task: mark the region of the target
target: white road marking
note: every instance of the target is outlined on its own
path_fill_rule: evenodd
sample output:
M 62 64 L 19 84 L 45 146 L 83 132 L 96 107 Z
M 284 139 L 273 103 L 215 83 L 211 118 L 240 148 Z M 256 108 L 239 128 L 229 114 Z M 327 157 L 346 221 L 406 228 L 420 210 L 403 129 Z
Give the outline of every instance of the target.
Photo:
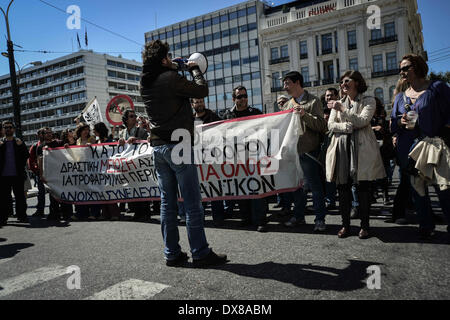
M 30 272 L 22 274 L 18 276 L 6 279 L 0 280 L 0 297 L 6 296 L 13 293 L 32 287 L 39 284 L 56 278 L 66 274 L 66 267 L 58 265 L 54 265 L 46 267 L 40 268 Z
M 134 279 L 130 279 L 114 285 L 85 299 L 86 300 L 145 300 L 151 298 L 162 291 L 170 286 L 164 284 L 152 282 L 148 282 L 141 280 Z

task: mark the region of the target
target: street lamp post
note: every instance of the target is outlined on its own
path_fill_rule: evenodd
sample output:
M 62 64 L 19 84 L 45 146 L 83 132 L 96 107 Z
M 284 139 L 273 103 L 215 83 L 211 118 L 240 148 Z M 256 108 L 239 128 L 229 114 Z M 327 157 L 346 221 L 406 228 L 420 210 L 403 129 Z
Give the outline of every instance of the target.
M 14 0 L 11 0 L 7 8 L 6 14 L 2 7 L 0 9 L 5 17 L 5 21 L 7 30 L 7 44 L 10 72 L 11 92 L 12 90 L 14 113 L 14 120 L 16 128 L 16 136 L 21 139 L 23 139 L 22 135 L 21 122 L 20 97 L 19 93 L 19 89 L 16 76 L 15 67 L 14 50 L 10 32 L 8 14 L 9 16 L 9 10 Z

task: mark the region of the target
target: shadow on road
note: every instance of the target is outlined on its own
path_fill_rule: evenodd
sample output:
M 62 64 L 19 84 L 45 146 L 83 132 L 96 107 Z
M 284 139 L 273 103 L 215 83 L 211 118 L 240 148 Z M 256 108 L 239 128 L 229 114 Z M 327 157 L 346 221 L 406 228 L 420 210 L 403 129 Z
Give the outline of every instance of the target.
M 31 217 L 29 217 L 29 223 L 20 223 L 8 222 L 7 226 L 11 226 L 25 228 L 29 228 L 33 229 L 40 228 L 61 227 L 69 227 L 70 223 L 66 221 L 62 222 L 58 221 L 49 221 L 45 219 L 39 219 Z
M 12 258 L 22 250 L 28 248 L 32 246 L 34 246 L 34 244 L 30 243 L 18 243 L 14 244 L 0 245 L 0 259 Z
M 299 264 L 283 264 L 272 262 L 266 262 L 254 265 L 242 264 L 227 264 L 210 268 L 230 272 L 241 276 L 262 279 L 268 279 L 291 284 L 301 288 L 321 290 L 344 291 L 351 291 L 365 288 L 367 285 L 365 280 L 368 278 L 367 268 L 372 265 L 381 265 L 380 263 L 354 260 L 349 260 L 350 265 L 343 269 L 339 269 L 323 266 Z

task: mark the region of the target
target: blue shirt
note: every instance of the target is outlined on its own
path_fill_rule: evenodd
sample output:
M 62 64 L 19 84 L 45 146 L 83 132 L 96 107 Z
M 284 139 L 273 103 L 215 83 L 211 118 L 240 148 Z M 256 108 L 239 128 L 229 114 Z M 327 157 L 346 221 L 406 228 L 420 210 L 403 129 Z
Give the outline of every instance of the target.
M 403 93 L 396 94 L 394 105 L 391 115 L 391 132 L 398 135 L 397 141 L 398 147 L 398 151 L 402 154 L 409 153 L 413 144 L 416 139 L 421 139 L 425 137 L 434 137 L 438 135 L 440 130 L 446 125 L 450 123 L 450 87 L 442 81 L 436 81 L 431 83 L 425 92 L 412 104 L 411 100 Z M 403 114 L 408 112 L 405 105 L 405 99 L 410 106 L 410 110 L 415 110 L 418 114 L 417 124 L 414 130 L 408 130 L 402 126 L 399 126 L 398 122 L 401 118 Z

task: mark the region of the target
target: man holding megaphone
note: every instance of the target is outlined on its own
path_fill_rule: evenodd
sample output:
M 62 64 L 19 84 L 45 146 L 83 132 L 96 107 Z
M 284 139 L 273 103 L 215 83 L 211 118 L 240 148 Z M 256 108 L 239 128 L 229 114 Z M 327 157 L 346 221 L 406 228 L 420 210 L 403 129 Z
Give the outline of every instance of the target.
M 218 255 L 209 248 L 204 229 L 204 214 L 201 202 L 201 197 L 196 165 L 194 164 L 192 147 L 190 147 L 191 161 L 179 163 L 175 163 L 172 154 L 179 156 L 178 152 L 172 152 L 182 140 L 180 139 L 172 140 L 172 133 L 178 129 L 184 129 L 193 142 L 194 122 L 189 98 L 203 98 L 207 96 L 209 91 L 202 72 L 198 63 L 194 60 L 182 61 L 181 64 L 192 74 L 193 82 L 178 73 L 180 63 L 174 64 L 169 53 L 169 45 L 158 40 L 147 43 L 142 54 L 143 60 L 143 73 L 141 79 L 141 92 L 149 117 L 151 134 L 149 140 L 154 149 L 153 155 L 161 196 L 161 228 L 165 247 L 164 252 L 167 266 L 177 267 L 187 262 L 189 256 L 180 248 L 177 215 L 177 207 L 178 185 L 184 202 L 184 206 L 186 213 L 186 227 L 193 260 L 194 267 L 203 267 L 222 264 L 227 261 L 226 255 Z

